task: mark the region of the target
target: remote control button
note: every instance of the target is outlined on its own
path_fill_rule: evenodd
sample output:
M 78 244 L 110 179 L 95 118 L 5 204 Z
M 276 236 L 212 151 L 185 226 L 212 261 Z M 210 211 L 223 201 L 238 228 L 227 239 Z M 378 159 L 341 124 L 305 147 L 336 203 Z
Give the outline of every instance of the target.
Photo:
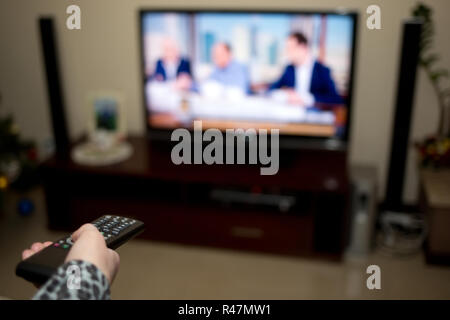
M 70 247 L 68 244 L 64 244 L 63 246 L 62 244 L 62 248 L 67 249 Z
M 61 245 L 58 243 L 54 243 L 54 247 L 59 247 Z
M 67 243 L 71 245 L 73 245 L 73 241 L 72 241 L 71 237 L 68 237 L 66 240 Z

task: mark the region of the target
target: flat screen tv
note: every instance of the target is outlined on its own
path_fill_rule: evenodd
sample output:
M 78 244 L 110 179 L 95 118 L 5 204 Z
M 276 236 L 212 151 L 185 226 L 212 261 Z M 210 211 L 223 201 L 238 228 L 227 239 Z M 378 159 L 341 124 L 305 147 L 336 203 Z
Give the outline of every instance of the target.
M 215 128 L 222 130 L 231 128 L 278 129 L 281 136 L 312 137 L 345 141 L 348 135 L 352 93 L 357 13 L 311 12 L 188 11 L 142 10 L 140 14 L 140 34 L 142 53 L 143 92 L 146 115 L 146 124 L 150 131 L 169 131 L 181 127 L 192 129 L 195 120 L 202 120 L 202 129 Z

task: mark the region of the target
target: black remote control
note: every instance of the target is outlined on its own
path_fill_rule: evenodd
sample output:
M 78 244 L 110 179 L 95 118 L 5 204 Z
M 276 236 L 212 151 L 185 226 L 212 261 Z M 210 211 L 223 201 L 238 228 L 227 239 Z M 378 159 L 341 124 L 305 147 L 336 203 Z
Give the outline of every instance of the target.
M 27 258 L 19 263 L 16 268 L 16 275 L 34 283 L 39 284 L 45 283 L 48 279 L 64 261 L 73 243 L 70 235 L 54 242 L 49 246 Z M 135 236 L 141 233 L 144 229 L 144 223 L 135 219 L 111 215 L 104 215 L 91 223 L 101 232 L 105 239 L 106 244 L 108 248 L 115 249 Z

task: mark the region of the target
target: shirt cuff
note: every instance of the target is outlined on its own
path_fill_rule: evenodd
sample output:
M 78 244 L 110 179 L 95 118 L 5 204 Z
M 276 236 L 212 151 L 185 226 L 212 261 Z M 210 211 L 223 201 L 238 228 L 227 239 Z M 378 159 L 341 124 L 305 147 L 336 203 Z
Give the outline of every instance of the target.
M 89 262 L 80 260 L 73 260 L 62 265 L 57 270 L 38 291 L 33 298 L 33 300 L 110 300 L 110 290 L 109 283 L 105 275 L 93 264 Z

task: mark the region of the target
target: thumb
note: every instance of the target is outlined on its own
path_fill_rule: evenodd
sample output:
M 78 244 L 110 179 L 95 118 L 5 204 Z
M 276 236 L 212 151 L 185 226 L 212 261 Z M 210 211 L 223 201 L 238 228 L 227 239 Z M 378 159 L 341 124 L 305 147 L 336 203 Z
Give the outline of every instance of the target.
M 90 223 L 82 225 L 79 229 L 78 229 L 71 235 L 72 241 L 76 242 L 81 235 L 83 233 L 90 230 L 91 231 L 98 231 L 96 227 Z

